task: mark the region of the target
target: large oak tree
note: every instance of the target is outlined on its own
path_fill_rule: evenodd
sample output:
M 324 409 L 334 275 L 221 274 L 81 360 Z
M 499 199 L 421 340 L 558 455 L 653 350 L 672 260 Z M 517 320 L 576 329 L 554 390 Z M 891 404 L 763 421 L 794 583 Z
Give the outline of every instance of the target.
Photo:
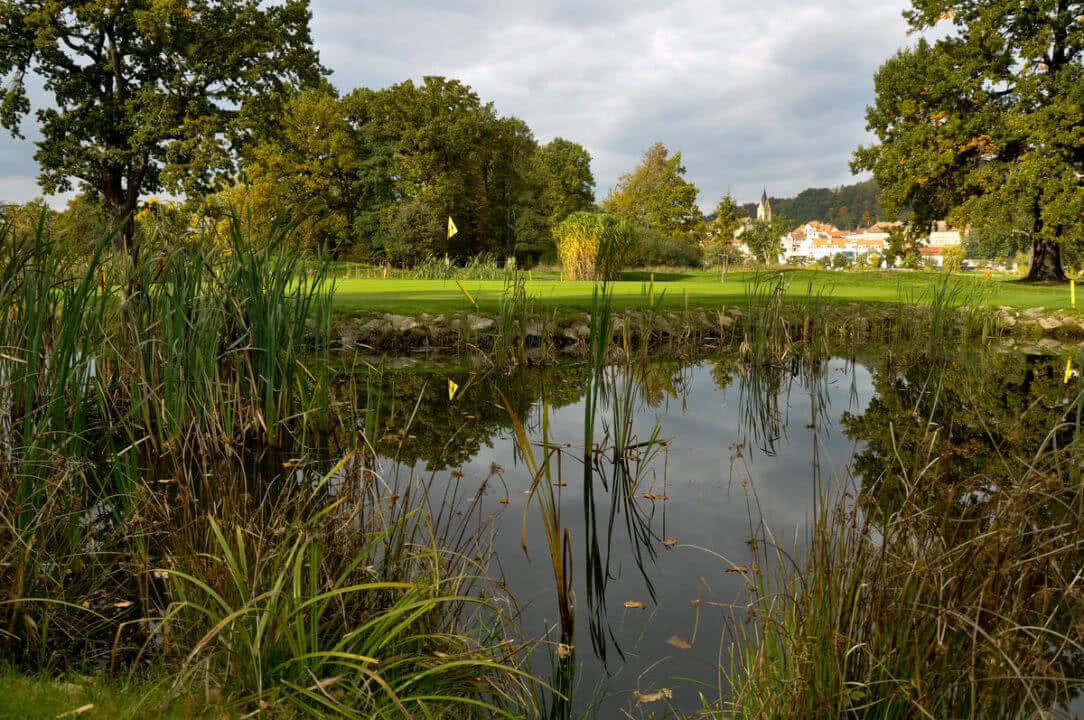
M 1025 215 L 1029 222 L 1021 237 L 1032 252 L 1028 280 L 1064 280 L 1061 256 L 1063 246 L 1081 243 L 1084 229 L 1084 2 L 1069 0 L 914 0 L 905 16 L 917 32 L 950 20 L 954 30 L 932 44 L 924 40 L 887 61 L 875 76 L 877 100 L 867 111 L 867 124 L 880 143 L 856 150 L 852 170 L 872 170 L 883 192 L 881 203 L 891 213 L 905 207 L 915 211 L 909 224 L 918 234 L 943 217 L 959 226 L 995 223 L 1011 226 L 1016 216 Z
M 41 77 L 54 105 L 37 109 L 36 116 L 42 137 L 35 157 L 40 166 L 39 183 L 47 194 L 70 190 L 77 179 L 87 193 L 104 200 L 116 222 L 124 221 L 119 239 L 135 255 L 133 214 L 141 195 L 163 189 L 189 193 L 206 191 L 222 175 L 232 171 L 236 152 L 246 136 L 241 116 L 269 115 L 288 86 L 316 83 L 323 73 L 310 37 L 308 0 L 288 0 L 275 6 L 259 0 L 0 0 L 0 77 L 9 79 L 0 93 L 0 123 L 18 137 L 22 120 L 31 109 L 25 81 L 29 74 Z

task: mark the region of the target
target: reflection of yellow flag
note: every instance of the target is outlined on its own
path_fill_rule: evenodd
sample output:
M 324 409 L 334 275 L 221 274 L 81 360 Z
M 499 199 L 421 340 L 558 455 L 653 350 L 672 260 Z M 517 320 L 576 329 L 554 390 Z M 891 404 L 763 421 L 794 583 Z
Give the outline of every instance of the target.
M 455 235 L 456 235 L 458 231 L 456 226 L 454 222 L 450 216 L 448 219 L 448 237 L 449 239 Z
M 448 388 L 449 400 L 453 400 L 459 386 L 452 380 L 450 378 L 448 381 Z
M 1070 357 L 1067 362 L 1064 379 L 1064 383 L 1066 384 L 1069 382 L 1071 373 L 1072 363 L 1072 358 Z

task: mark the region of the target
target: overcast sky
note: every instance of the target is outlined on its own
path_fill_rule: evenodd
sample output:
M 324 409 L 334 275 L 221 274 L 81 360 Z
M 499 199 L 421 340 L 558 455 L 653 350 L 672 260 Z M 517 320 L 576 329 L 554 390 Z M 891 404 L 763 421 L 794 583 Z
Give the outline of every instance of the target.
M 533 0 L 484 1 L 430 0 L 312 0 L 313 34 L 323 63 L 333 71 L 332 82 L 343 91 L 362 86 L 377 88 L 430 74 L 457 78 L 472 86 L 484 101 L 493 101 L 501 114 L 514 114 L 528 123 L 541 143 L 560 136 L 579 142 L 591 151 L 600 201 L 623 173 L 634 167 L 645 149 L 658 140 L 682 153 L 689 177 L 700 189 L 699 204 L 708 211 L 728 189 L 741 203 L 755 200 L 764 186 L 775 197 L 789 197 L 809 186 L 832 186 L 854 182 L 847 165 L 852 150 L 870 139 L 864 129 L 864 109 L 873 99 L 872 73 L 901 46 L 912 44 L 901 16 L 906 0 L 663 0 L 604 3 Z M 0 136 L 0 200 L 21 201 L 37 196 L 32 117 L 25 125 L 26 141 Z

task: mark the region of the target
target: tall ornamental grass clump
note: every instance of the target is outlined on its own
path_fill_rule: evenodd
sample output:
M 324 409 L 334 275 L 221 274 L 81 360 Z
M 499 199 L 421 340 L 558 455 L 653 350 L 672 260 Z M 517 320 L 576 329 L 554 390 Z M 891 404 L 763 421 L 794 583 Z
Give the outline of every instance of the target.
M 554 230 L 558 256 L 564 272 L 570 280 L 613 280 L 618 278 L 636 234 L 636 229 L 629 221 L 607 214 L 580 211 L 570 215 Z M 612 257 L 606 262 L 600 262 L 600 253 L 605 247 Z M 609 273 L 600 277 L 599 272 Z

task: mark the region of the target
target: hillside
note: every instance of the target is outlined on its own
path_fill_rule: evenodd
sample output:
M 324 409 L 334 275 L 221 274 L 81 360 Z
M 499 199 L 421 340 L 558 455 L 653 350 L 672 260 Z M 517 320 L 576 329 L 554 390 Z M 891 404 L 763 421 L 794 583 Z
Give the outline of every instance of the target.
M 783 215 L 798 224 L 818 220 L 833 224 L 844 230 L 851 230 L 883 220 L 895 220 L 899 218 L 883 216 L 878 203 L 880 192 L 874 179 L 855 184 L 836 188 L 807 188 L 793 198 L 782 198 L 770 197 L 773 213 Z M 756 203 L 748 203 L 741 206 L 751 218 L 756 216 Z

